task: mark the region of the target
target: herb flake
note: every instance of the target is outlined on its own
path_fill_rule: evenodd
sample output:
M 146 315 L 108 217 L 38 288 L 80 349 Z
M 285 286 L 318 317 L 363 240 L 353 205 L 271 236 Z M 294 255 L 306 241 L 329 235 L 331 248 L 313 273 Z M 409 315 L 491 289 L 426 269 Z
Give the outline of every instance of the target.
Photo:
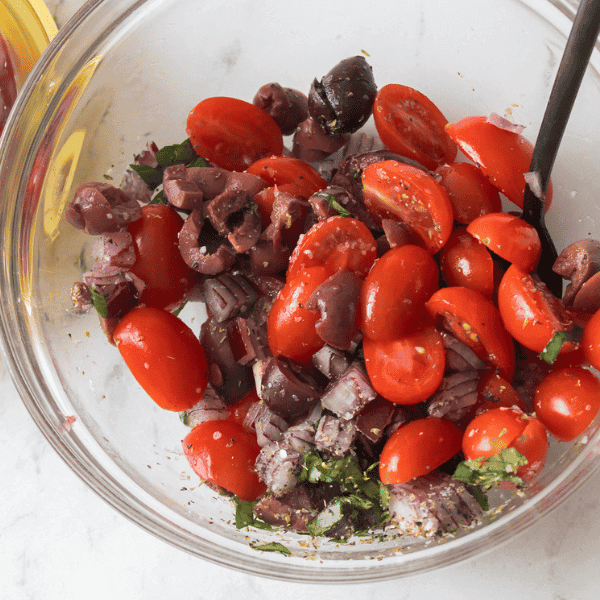
M 270 542 L 260 545 L 256 545 L 250 544 L 251 548 L 258 551 L 269 552 L 278 552 L 286 556 L 291 556 L 292 554 L 288 548 L 282 544 L 277 542 Z
M 323 192 L 319 192 L 314 195 L 327 201 L 328 205 L 333 209 L 337 211 L 341 216 L 346 217 L 350 217 L 351 213 L 340 204 L 336 199 L 334 195 Z
M 102 318 L 108 318 L 108 307 L 106 298 L 101 294 L 95 290 L 91 287 L 88 289 L 90 290 L 92 302 L 95 309 Z

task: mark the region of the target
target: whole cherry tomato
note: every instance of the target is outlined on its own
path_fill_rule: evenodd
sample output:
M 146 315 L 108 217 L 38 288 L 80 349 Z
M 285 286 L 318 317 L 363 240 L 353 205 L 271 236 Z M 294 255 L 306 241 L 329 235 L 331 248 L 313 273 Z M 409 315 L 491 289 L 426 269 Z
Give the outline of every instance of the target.
M 227 421 L 207 421 L 195 427 L 182 441 L 183 452 L 195 473 L 204 481 L 210 482 L 221 487 L 246 501 L 253 501 L 266 492 L 266 486 L 258 477 L 254 469 L 255 462 L 260 450 L 255 434 L 246 430 L 238 423 Z
M 547 454 L 548 442 L 545 426 L 538 420 L 524 413 L 520 410 L 512 408 L 501 407 L 488 410 L 475 417 L 464 432 L 462 443 L 463 452 L 467 460 L 486 459 L 509 447 L 514 448 L 527 459 L 528 463 L 518 468 L 517 475 L 528 481 L 543 468 Z
M 410 87 L 398 84 L 387 84 L 378 91 L 373 107 L 373 115 L 376 128 L 383 143 L 392 151 L 417 161 L 432 171 L 442 164 L 454 161 L 457 153 L 457 147 L 444 130 L 447 120 L 433 102 L 422 93 Z
M 595 369 L 600 370 L 600 311 L 597 311 L 591 318 L 585 326 L 581 342 L 585 358 Z
M 502 208 L 500 196 L 498 191 L 483 174 L 478 167 L 468 162 L 458 162 L 443 165 L 436 170 L 435 175 L 442 186 L 446 189 L 452 205 L 455 220 L 462 224 L 467 224 L 481 215 L 493 212 L 500 212 Z
M 573 329 L 574 323 L 568 311 L 561 301 L 551 294 L 545 285 L 537 278 L 523 271 L 513 264 L 507 270 L 503 277 L 498 290 L 498 305 L 502 320 L 506 328 L 515 339 L 524 346 L 538 353 L 542 352 L 556 332 L 565 332 Z M 560 353 L 570 352 L 576 349 L 577 344 L 568 340 L 562 346 Z
M 194 149 L 198 155 L 224 169 L 236 171 L 243 171 L 260 158 L 281 154 L 283 149 L 283 140 L 281 132 L 275 120 L 264 111 L 250 103 L 235 98 L 223 97 L 211 97 L 203 100 L 192 109 L 187 119 L 186 131 Z
M 514 264 L 524 271 L 529 272 L 535 270 L 541 255 L 541 244 L 539 236 L 535 228 L 522 219 L 512 214 L 497 212 L 480 216 L 471 222 L 467 227 L 467 231 L 493 252 L 510 263 Z
M 385 485 L 407 482 L 416 477 L 428 474 L 451 458 L 460 451 L 463 433 L 461 429 L 448 420 L 432 417 L 414 420 L 400 426 L 388 439 L 380 455 L 379 464 L 380 479 Z
M 515 365 L 515 351 L 513 341 L 503 324 L 500 314 L 493 302 L 478 292 L 464 287 L 445 287 L 434 293 L 426 305 L 428 312 L 439 324 L 472 349 L 475 354 L 484 362 L 497 368 L 502 376 L 511 381 Z
M 500 127 L 493 123 L 486 116 L 471 116 L 446 126 L 446 131 L 468 157 L 479 166 L 483 174 L 511 201 L 523 209 L 523 199 L 526 182 L 524 176 L 529 170 L 534 146 L 521 133 Z M 545 211 L 549 209 L 552 199 L 552 183 L 550 182 L 547 190 L 545 202 Z
M 388 340 L 405 335 L 416 328 L 425 313 L 425 302 L 438 288 L 439 271 L 436 263 L 429 253 L 422 248 L 410 244 L 391 249 L 375 262 L 362 287 L 360 301 L 360 328 L 364 335 L 379 341 Z
M 178 236 L 184 222 L 181 216 L 169 206 L 158 204 L 142 206 L 142 216 L 127 227 L 132 236 L 137 260 L 130 270 L 146 284 L 140 296 L 140 303 L 158 308 L 175 309 L 180 305 L 197 280 L 197 273 L 184 262 L 178 247 Z
M 439 386 L 443 378 L 445 366 L 445 350 L 440 333 L 432 325 L 422 324 L 417 330 L 403 337 L 387 341 L 381 341 L 363 337 L 363 347 L 366 369 L 373 388 L 382 396 L 393 403 L 405 405 L 417 404 L 426 400 Z
M 304 365 L 312 363 L 312 355 L 324 346 L 324 341 L 316 334 L 315 326 L 319 318 L 318 314 L 305 308 L 310 297 L 316 288 L 331 276 L 326 267 L 316 266 L 304 269 L 288 280 L 283 288 L 279 293 L 270 311 L 267 323 L 267 328 L 269 348 L 274 356 L 282 355 Z
M 540 382 L 534 393 L 534 408 L 536 416 L 545 426 L 553 436 L 562 441 L 570 441 L 584 432 L 593 420 L 600 409 L 600 381 L 593 373 L 581 367 L 575 367 L 552 371 Z
M 463 227 L 455 227 L 449 239 L 440 252 L 440 267 L 443 280 L 449 286 L 461 286 L 474 290 L 491 299 L 495 289 L 495 272 L 497 268 L 491 255 L 484 245 L 475 238 Z
M 421 240 L 425 248 L 433 254 L 443 246 L 452 232 L 453 222 L 452 206 L 445 190 L 429 173 L 397 161 L 389 160 L 367 166 L 362 173 L 364 202 L 370 214 L 376 221 L 388 218 L 408 224 Z
M 208 366 L 203 349 L 198 338 L 186 324 L 173 314 L 161 309 L 150 307 L 136 307 L 127 313 L 116 326 L 113 336 L 116 345 L 125 362 L 137 381 L 153 400 L 162 408 L 174 411 L 183 411 L 193 407 L 203 397 L 208 380 Z
M 287 271 L 287 279 L 294 278 L 301 270 L 315 266 L 322 266 L 326 268 L 331 276 L 340 269 L 344 269 L 362 278 L 366 277 L 377 257 L 377 245 L 371 232 L 362 222 L 352 218 L 334 216 L 313 226 L 302 238 L 293 251 Z

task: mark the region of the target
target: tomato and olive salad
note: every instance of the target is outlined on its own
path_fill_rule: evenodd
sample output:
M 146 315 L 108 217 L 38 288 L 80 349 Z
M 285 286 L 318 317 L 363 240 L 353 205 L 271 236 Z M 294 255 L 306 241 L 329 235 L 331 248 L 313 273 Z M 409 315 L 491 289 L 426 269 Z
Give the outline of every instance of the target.
M 99 239 L 96 263 L 71 290 L 74 306 L 83 311 L 95 307 L 104 330 L 145 392 L 163 409 L 178 412 L 189 430 L 182 443 L 183 453 L 200 479 L 236 503 L 236 526 L 279 527 L 340 540 L 363 532 L 393 530 L 407 535 L 436 537 L 453 534 L 476 523 L 488 508 L 486 492 L 494 485 L 525 487 L 544 466 L 550 437 L 567 442 L 586 432 L 600 407 L 600 289 L 600 241 L 579 240 L 562 251 L 553 269 L 568 281 L 563 298 L 554 296 L 535 272 L 542 251 L 536 230 L 519 217 L 533 149 L 517 125 L 500 116 L 469 116 L 451 125 L 431 100 L 418 91 L 394 82 L 378 89 L 370 66 L 362 55 L 343 60 L 305 93 L 273 83 L 262 85 L 251 102 L 225 97 L 204 98 L 188 115 L 185 142 L 159 148 L 152 142 L 135 160 L 119 187 L 95 182 L 80 186 L 66 211 L 67 221 Z M 178 316 L 180 308 L 193 297 L 204 301 L 208 315 L 198 338 Z M 372 116 L 377 133 L 360 130 Z M 516 206 L 503 213 L 502 197 Z M 548 209 L 552 198 L 551 186 L 543 200 Z

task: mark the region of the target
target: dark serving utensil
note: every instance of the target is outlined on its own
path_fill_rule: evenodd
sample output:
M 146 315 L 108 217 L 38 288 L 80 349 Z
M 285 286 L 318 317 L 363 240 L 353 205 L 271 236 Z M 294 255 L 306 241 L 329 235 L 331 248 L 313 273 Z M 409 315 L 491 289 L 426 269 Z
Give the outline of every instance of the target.
M 539 173 L 539 179 L 541 186 L 541 199 L 535 194 L 528 183 L 525 188 L 523 219 L 536 228 L 542 243 L 542 253 L 538 269 L 539 277 L 557 297 L 562 297 L 562 278 L 551 270 L 558 255 L 545 224 L 544 212 L 545 196 L 555 158 L 577 94 L 600 30 L 600 0 L 582 0 L 578 8 L 557 73 L 533 152 L 530 171 Z

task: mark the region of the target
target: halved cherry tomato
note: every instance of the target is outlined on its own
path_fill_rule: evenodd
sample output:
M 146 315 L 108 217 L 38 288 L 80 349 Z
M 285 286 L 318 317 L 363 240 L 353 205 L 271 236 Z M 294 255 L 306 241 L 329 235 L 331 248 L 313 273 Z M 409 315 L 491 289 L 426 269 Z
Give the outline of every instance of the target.
M 464 287 L 445 287 L 434 293 L 426 305 L 428 312 L 443 327 L 472 349 L 481 360 L 498 368 L 501 375 L 507 380 L 511 380 L 514 371 L 515 361 L 515 353 L 513 341 L 503 324 L 498 310 L 492 301 L 475 291 Z
M 164 310 L 151 307 L 136 307 L 126 314 L 116 326 L 113 336 L 116 346 L 134 377 L 151 398 L 162 408 L 174 411 L 183 411 L 192 407 L 203 397 L 208 380 L 208 366 L 203 349 L 198 338 L 188 326 L 176 316 Z
M 561 301 L 551 294 L 545 285 L 537 278 L 523 271 L 513 264 L 507 270 L 503 277 L 498 290 L 498 306 L 504 325 L 514 339 L 530 350 L 541 353 L 556 332 L 565 332 L 573 329 L 574 323 L 567 309 Z M 561 353 L 573 351 L 578 345 L 567 339 L 561 349 Z
M 524 174 L 529 172 L 533 150 L 533 146 L 522 134 L 499 127 L 491 122 L 484 116 L 471 116 L 446 126 L 446 131 L 468 157 L 479 166 L 485 176 L 511 201 L 522 209 L 525 186 Z M 550 182 L 546 193 L 545 210 L 549 209 L 552 199 L 552 183 Z
M 403 336 L 416 328 L 425 313 L 425 302 L 438 288 L 439 271 L 436 263 L 429 253 L 422 248 L 412 245 L 404 245 L 390 250 L 377 260 L 366 278 L 361 290 L 360 303 L 360 328 L 364 335 L 379 341 L 388 340 Z
M 414 420 L 400 426 L 387 441 L 381 453 L 379 461 L 379 472 L 382 483 L 387 485 L 407 482 L 416 477 L 428 474 L 451 458 L 460 451 L 462 440 L 462 430 L 450 421 L 433 417 L 429 417 L 421 419 Z
M 522 219 L 512 214 L 497 212 L 480 216 L 471 222 L 467 227 L 467 231 L 476 238 L 490 250 L 509 262 L 517 266 L 522 270 L 528 272 L 535 270 L 541 255 L 541 244 L 539 236 L 535 228 Z
M 600 311 L 597 311 L 591 318 L 585 326 L 581 342 L 585 358 L 595 369 L 600 370 Z
M 480 458 L 486 459 L 498 453 L 506 448 L 512 447 L 525 456 L 529 463 L 518 468 L 517 475 L 528 481 L 543 468 L 547 454 L 548 442 L 545 428 L 539 420 L 524 413 L 520 410 L 512 408 L 501 407 L 491 409 L 475 417 L 468 426 L 463 436 L 462 445 L 463 452 L 467 460 L 474 460 Z
M 282 355 L 301 364 L 312 364 L 312 355 L 324 346 L 324 342 L 315 331 L 315 325 L 319 318 L 318 314 L 309 310 L 305 307 L 311 295 L 317 287 L 330 277 L 330 272 L 324 266 L 315 266 L 304 269 L 289 279 L 278 295 L 270 311 L 267 323 L 268 340 L 270 349 L 274 356 Z
M 189 114 L 187 120 L 186 131 L 197 154 L 218 166 L 227 170 L 242 171 L 246 169 L 257 160 L 266 156 L 282 154 L 283 148 L 283 140 L 281 131 L 273 118 L 264 111 L 250 103 L 235 98 L 225 97 L 211 97 L 203 100 L 195 106 Z
M 362 173 L 363 193 L 365 204 L 370 214 L 376 221 L 387 218 L 406 223 L 419 236 L 425 248 L 433 254 L 443 246 L 452 232 L 453 222 L 452 206 L 445 190 L 431 175 L 424 171 L 397 161 L 389 160 L 367 166 Z
M 362 278 L 366 277 L 377 257 L 377 248 L 375 240 L 371 232 L 362 222 L 352 218 L 334 216 L 313 226 L 301 239 L 294 250 L 291 257 L 287 272 L 287 279 L 294 278 L 299 272 L 308 267 L 319 266 L 324 266 L 331 276 L 340 269 L 344 269 Z
M 555 370 L 544 377 L 534 392 L 534 409 L 537 417 L 554 437 L 562 441 L 570 441 L 584 432 L 596 416 L 600 408 L 600 380 L 590 371 L 580 367 Z
M 253 501 L 266 492 L 266 487 L 253 468 L 260 449 L 255 434 L 246 430 L 237 423 L 226 421 L 207 421 L 195 427 L 182 441 L 183 452 L 195 473 L 203 480 L 215 484 L 236 495 L 242 500 Z
M 385 341 L 374 340 L 364 337 L 363 347 L 366 369 L 373 387 L 381 396 L 396 404 L 410 405 L 425 401 L 439 386 L 443 378 L 445 366 L 445 350 L 440 333 L 430 324 L 422 324 L 416 331 L 401 338 Z
M 279 156 L 270 156 L 258 160 L 247 168 L 247 172 L 251 173 L 260 177 L 266 181 L 270 186 L 288 184 L 294 184 L 299 190 L 298 195 L 307 199 L 316 192 L 328 186 L 327 182 L 313 166 L 299 159 L 293 157 Z
M 444 282 L 449 286 L 462 286 L 477 291 L 486 297 L 491 299 L 495 288 L 495 263 L 490 253 L 485 246 L 470 234 L 465 227 L 456 227 L 447 242 L 442 249 L 440 255 L 440 268 Z
M 417 161 L 432 171 L 442 164 L 454 161 L 457 154 L 457 147 L 444 130 L 447 120 L 433 102 L 422 93 L 410 87 L 398 84 L 387 84 L 378 91 L 373 107 L 373 115 L 376 128 L 383 143 L 392 151 Z
M 467 224 L 481 215 L 493 212 L 500 212 L 502 208 L 500 196 L 497 188 L 492 185 L 477 166 L 468 162 L 457 162 L 450 164 L 443 165 L 436 170 L 435 175 L 442 186 L 446 189 L 452 205 L 455 220 L 462 224 Z
M 132 236 L 137 260 L 130 271 L 146 283 L 140 297 L 140 303 L 158 308 L 177 308 L 197 281 L 197 273 L 184 262 L 178 247 L 178 236 L 184 222 L 181 216 L 169 206 L 158 204 L 142 206 L 142 216 L 127 227 Z

